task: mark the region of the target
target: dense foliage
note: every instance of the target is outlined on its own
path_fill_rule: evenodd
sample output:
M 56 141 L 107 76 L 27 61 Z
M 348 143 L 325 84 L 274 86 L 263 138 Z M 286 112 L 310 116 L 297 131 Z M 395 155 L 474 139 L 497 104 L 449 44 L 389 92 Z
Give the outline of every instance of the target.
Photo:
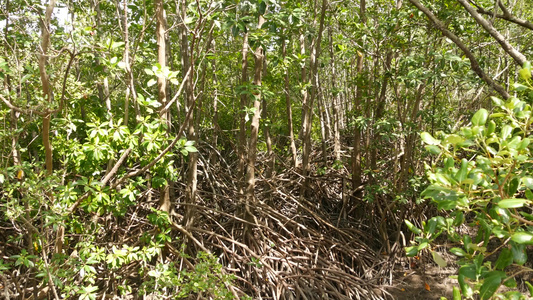
M 193 298 L 366 299 L 394 298 L 394 277 L 398 269 L 413 268 L 404 260 L 406 247 L 408 256 L 430 254 L 439 266 L 445 259 L 430 245 L 444 241 L 453 245 L 449 250 L 458 257 L 458 285 L 452 297 L 515 297 L 527 291 L 527 250 L 533 239 L 531 210 L 533 177 L 530 173 L 531 68 L 524 57 L 533 57 L 531 40 L 533 4 L 529 1 L 475 1 L 363 0 L 359 1 L 227 0 L 90 0 L 5 0 L 0 3 L 0 221 L 0 279 L 2 298 L 70 298 L 91 299 L 111 297 Z M 500 284 L 516 290 L 497 294 Z M 416 235 L 410 246 L 408 228 Z

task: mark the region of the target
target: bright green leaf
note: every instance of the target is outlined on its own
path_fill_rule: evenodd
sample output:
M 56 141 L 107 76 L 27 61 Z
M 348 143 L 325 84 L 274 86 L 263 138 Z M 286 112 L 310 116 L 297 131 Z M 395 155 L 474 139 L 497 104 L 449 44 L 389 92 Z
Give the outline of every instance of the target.
M 533 245 L 533 234 L 529 232 L 515 232 L 511 237 L 511 239 L 515 242 L 519 244 L 532 245 Z
M 513 199 L 505 199 L 498 202 L 497 205 L 502 208 L 516 208 L 523 207 L 525 203 L 529 202 L 528 200 L 524 199 L 517 199 L 511 198 Z
M 147 84 L 148 87 L 150 87 L 156 84 L 158 82 L 154 79 L 150 79 Z
M 430 133 L 426 132 L 422 132 L 420 135 L 422 140 L 427 144 L 430 145 L 436 145 L 440 144 L 441 141 L 436 139 L 432 137 Z
M 451 299 L 456 300 L 460 300 L 462 299 L 461 296 L 460 290 L 455 286 L 453 288 L 453 298 Z
M 416 234 L 418 234 L 422 233 L 422 230 L 417 227 L 409 221 L 408 220 L 404 220 L 405 223 L 409 229 L 411 231 Z
M 482 108 L 476 112 L 472 118 L 472 124 L 475 126 L 480 126 L 485 124 L 489 114 L 487 110 Z
M 450 251 L 453 254 L 457 256 L 460 256 L 461 257 L 466 255 L 467 254 L 464 250 L 460 248 L 454 247 L 455 248 L 451 248 Z
M 523 91 L 528 89 L 530 88 L 522 84 L 518 83 L 514 83 L 513 86 L 516 91 Z

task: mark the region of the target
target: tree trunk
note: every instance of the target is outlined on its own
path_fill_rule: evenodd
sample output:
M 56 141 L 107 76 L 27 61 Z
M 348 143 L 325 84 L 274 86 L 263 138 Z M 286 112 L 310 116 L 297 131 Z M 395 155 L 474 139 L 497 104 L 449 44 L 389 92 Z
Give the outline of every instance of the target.
M 294 168 L 298 167 L 297 151 L 295 143 L 292 110 L 292 106 L 290 96 L 289 73 L 289 67 L 285 65 L 284 76 L 284 90 L 286 106 L 286 111 L 288 120 L 287 123 L 289 134 L 291 154 L 292 154 L 292 160 Z M 283 37 L 282 46 L 282 54 L 285 62 L 286 56 L 286 41 Z
M 327 0 L 322 0 L 322 4 L 320 16 L 320 23 L 317 36 L 313 41 L 311 48 L 310 63 L 310 67 L 311 71 L 309 75 L 309 82 L 311 86 L 311 91 L 308 103 L 303 103 L 304 107 L 303 107 L 305 115 L 302 121 L 302 138 L 303 142 L 302 165 L 302 175 L 304 178 L 304 183 L 300 195 L 303 198 L 309 189 L 309 182 L 310 166 L 309 162 L 311 150 L 311 133 L 313 110 L 313 103 L 317 95 L 317 75 L 318 63 L 317 63 L 320 53 L 320 47 L 324 25 L 325 15 L 327 4 Z
M 335 160 L 340 161 L 341 157 L 340 156 L 341 147 L 340 142 L 340 130 L 339 126 L 340 120 L 340 115 L 338 111 L 338 107 L 340 100 L 339 93 L 336 88 L 336 83 L 337 77 L 335 63 L 335 57 L 333 49 L 333 40 L 331 26 L 329 29 L 330 56 L 331 60 L 331 76 L 332 86 L 331 84 L 332 92 L 332 103 L 333 135 L 333 142 L 334 146 L 333 148 Z
M 362 176 L 361 153 L 361 128 L 359 128 L 358 124 L 355 124 L 354 129 L 354 135 L 352 155 L 352 183 L 354 191 L 358 190 L 362 183 Z M 354 108 L 357 113 L 362 114 L 363 111 L 361 107 L 361 103 L 363 92 L 362 76 L 361 74 L 363 70 L 364 64 L 364 55 L 358 51 L 357 64 L 356 72 L 357 72 L 358 81 L 356 89 L 356 93 L 354 101 Z M 364 4 L 364 0 L 360 1 Z
M 248 98 L 246 93 L 242 90 L 240 97 L 240 104 L 239 108 L 240 112 L 239 125 L 238 154 L 238 164 L 239 188 L 239 193 L 244 196 L 244 180 L 245 176 L 246 156 L 246 115 L 247 113 L 246 108 L 248 104 Z M 240 84 L 242 89 L 245 89 L 248 84 L 248 62 L 247 58 L 248 52 L 248 34 L 246 31 L 243 36 L 242 55 L 241 67 L 242 71 Z
M 162 0 L 155 0 L 156 28 L 157 56 L 158 62 L 163 70 L 166 66 L 167 62 L 166 39 L 166 19 L 165 12 Z M 169 213 L 171 204 L 170 201 L 170 183 L 168 182 L 160 189 L 159 208 L 160 210 Z M 167 80 L 163 77 L 157 77 L 158 93 L 158 100 L 162 107 L 165 107 L 167 102 Z M 167 124 L 167 134 L 170 129 L 170 121 L 169 112 L 162 112 L 161 119 Z M 184 68 L 186 71 L 188 68 Z
M 271 178 L 273 174 L 275 162 L 275 158 L 273 152 L 272 145 L 272 141 L 270 133 L 270 129 L 271 123 L 269 120 L 267 105 L 267 100 L 262 96 L 262 117 L 264 121 L 263 124 L 263 131 L 265 138 L 267 149 L 267 166 L 265 172 L 266 178 Z M 263 72 L 262 76 L 266 76 L 267 71 L 266 54 L 263 54 Z
M 264 59 L 263 47 L 258 46 L 254 53 L 254 78 L 253 82 L 254 88 L 253 92 L 254 96 L 254 114 L 252 118 L 250 136 L 248 146 L 248 151 L 245 182 L 245 198 L 246 202 L 245 206 L 245 219 L 249 222 L 253 222 L 252 206 L 254 205 L 256 199 L 254 191 L 255 187 L 255 165 L 257 153 L 257 144 L 260 118 L 261 114 L 261 93 L 260 88 L 262 84 L 262 74 Z M 245 239 L 249 241 L 251 237 L 250 225 L 246 225 L 245 230 Z M 261 28 L 265 20 L 261 14 L 258 19 L 258 28 Z
M 46 9 L 45 17 L 42 21 L 41 26 L 41 47 L 39 55 L 39 70 L 42 87 L 43 97 L 47 102 L 51 103 L 52 99 L 52 91 L 48 75 L 46 71 L 48 48 L 50 44 L 50 24 L 51 18 L 56 2 L 55 0 L 50 0 L 49 4 Z M 45 162 L 47 174 L 51 176 L 53 169 L 53 161 L 52 148 L 50 140 L 50 126 L 51 116 L 48 112 L 43 118 L 42 132 L 43 136 L 43 144 L 45 151 Z
M 192 57 L 192 46 L 189 50 L 188 29 L 184 23 L 181 27 L 181 51 L 183 70 L 190 70 L 190 75 L 182 80 L 186 80 L 185 87 L 185 94 L 187 113 L 194 108 L 195 97 L 193 92 L 194 72 L 195 74 L 194 61 Z M 197 153 L 190 152 L 189 155 L 189 160 L 187 173 L 186 196 L 186 204 L 194 204 L 196 199 L 197 187 L 197 162 L 198 158 Z M 192 111 L 189 118 L 187 130 L 187 139 L 196 142 L 195 121 L 194 111 Z M 192 226 L 194 222 L 195 208 L 191 205 L 186 205 L 185 222 L 186 226 Z M 182 0 L 181 5 L 182 20 L 185 20 L 187 16 L 187 0 Z
M 125 111 L 124 116 L 124 122 L 125 126 L 128 126 L 129 116 L 129 96 L 131 96 L 133 99 L 135 111 L 134 121 L 139 114 L 139 109 L 137 101 L 137 94 L 135 89 L 134 80 L 132 69 L 132 62 L 130 62 L 130 47 L 128 27 L 128 13 L 127 2 L 128 1 L 124 0 L 123 13 L 124 30 L 123 30 L 125 46 L 124 53 L 124 59 L 126 75 L 126 82 L 128 87 L 125 99 L 124 108 Z

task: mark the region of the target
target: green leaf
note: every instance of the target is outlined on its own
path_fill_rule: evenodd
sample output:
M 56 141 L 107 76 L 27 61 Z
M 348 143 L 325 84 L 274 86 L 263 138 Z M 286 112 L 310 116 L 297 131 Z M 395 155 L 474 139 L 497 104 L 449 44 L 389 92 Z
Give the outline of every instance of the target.
M 472 297 L 474 293 L 473 292 L 472 288 L 466 283 L 465 276 L 460 274 L 458 276 L 458 280 L 461 290 L 462 294 L 467 298 L 468 298 Z
M 513 241 L 519 244 L 529 245 L 533 245 L 533 234 L 529 232 L 515 232 L 511 237 L 512 241 Z
M 468 264 L 470 265 L 465 265 L 460 268 L 459 270 L 459 274 L 461 277 L 461 275 L 465 277 L 473 280 L 477 280 L 477 276 L 476 267 L 474 264 Z
M 409 229 L 411 231 L 416 234 L 418 234 L 422 233 L 422 230 L 417 227 L 409 221 L 408 220 L 404 220 L 405 223 Z
M 501 107 L 504 103 L 502 100 L 494 96 L 492 96 L 490 97 L 493 102 L 495 106 L 497 106 Z M 492 114 L 491 117 L 492 119 Z
M 456 300 L 460 300 L 462 299 L 461 296 L 460 290 L 455 286 L 453 288 L 453 298 L 451 299 Z
M 451 135 L 447 135 L 445 139 L 445 142 L 449 144 L 456 145 L 461 143 L 465 141 L 466 140 L 462 137 L 456 134 L 449 134 Z
M 425 147 L 426 151 L 427 151 L 432 154 L 437 155 L 441 153 L 441 149 L 437 146 L 433 145 L 426 145 Z
M 506 277 L 506 273 L 499 271 L 494 271 L 487 273 L 487 274 L 481 287 L 480 288 L 480 296 L 482 300 L 489 299 L 490 299 L 499 287 L 501 284 L 501 280 Z
M 194 152 L 192 153 L 197 152 L 199 151 L 193 146 L 186 146 L 184 149 L 189 152 Z
M 485 124 L 489 114 L 487 110 L 482 108 L 476 112 L 472 118 L 472 124 L 475 126 L 480 126 Z
M 525 61 L 523 64 L 522 68 L 528 70 L 530 73 L 531 71 L 531 63 L 529 61 Z
M 451 248 L 450 251 L 453 254 L 457 256 L 463 257 L 464 256 L 467 254 L 464 250 L 460 248 L 454 247 L 455 248 Z
M 512 128 L 510 125 L 506 125 L 502 128 L 501 132 L 501 136 L 502 140 L 506 140 L 510 135 L 513 130 L 513 126 Z
M 530 88 L 522 84 L 518 83 L 514 83 L 513 86 L 516 91 L 523 91 L 528 89 Z
M 113 42 L 112 41 L 111 46 L 110 48 L 113 49 L 120 47 L 126 44 L 123 42 Z
M 532 189 L 533 189 L 533 177 L 526 176 L 521 178 L 522 182 L 527 188 Z
M 497 205 L 502 208 L 516 208 L 523 207 L 525 203 L 529 202 L 528 200 L 524 199 L 517 199 L 511 198 L 513 199 L 505 199 L 498 202 Z
M 455 175 L 455 179 L 460 183 L 466 178 L 468 169 L 468 160 L 467 160 L 463 158 L 461 162 L 461 166 L 460 168 Z
M 503 248 L 495 264 L 495 268 L 498 269 L 502 270 L 506 267 L 512 264 L 513 260 L 513 255 L 512 251 L 508 248 Z
M 406 256 L 411 257 L 413 257 L 417 255 L 418 253 L 418 247 L 416 246 L 408 246 L 410 247 L 405 247 L 406 255 Z
M 488 124 L 486 134 L 486 136 L 490 136 L 495 130 L 496 126 L 496 124 L 492 119 Z
M 503 285 L 509 288 L 513 288 L 517 287 L 517 283 L 515 279 L 511 277 L 512 278 L 510 278 L 506 280 L 502 283 Z
M 432 251 L 432 256 L 435 263 L 441 267 L 445 267 L 447 266 L 447 262 L 443 259 L 441 255 L 434 251 Z
M 432 234 L 435 232 L 437 225 L 437 219 L 438 218 L 434 217 L 427 221 L 427 226 L 424 227 L 424 230 L 426 234 Z
M 529 80 L 531 77 L 531 71 L 528 69 L 520 69 L 519 72 L 520 77 L 524 80 Z
M 519 145 L 518 144 L 517 150 L 523 150 L 527 148 L 530 143 L 530 139 L 528 138 L 524 138 Z
M 441 141 L 436 139 L 432 137 L 430 133 L 426 132 L 422 132 L 420 135 L 422 140 L 427 144 L 430 145 L 436 145 L 440 144 Z
M 154 79 L 150 79 L 147 84 L 148 87 L 150 87 L 156 84 L 158 82 Z
M 525 281 L 525 283 L 527 286 L 531 297 L 533 297 L 533 286 L 529 281 Z

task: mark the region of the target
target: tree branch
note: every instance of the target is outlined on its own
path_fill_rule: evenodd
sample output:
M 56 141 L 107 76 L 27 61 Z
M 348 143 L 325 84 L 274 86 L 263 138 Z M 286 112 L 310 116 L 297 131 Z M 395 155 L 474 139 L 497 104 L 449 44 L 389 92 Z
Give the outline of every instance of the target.
M 527 60 L 525 56 L 517 50 L 506 40 L 504 36 L 499 33 L 491 24 L 478 13 L 474 7 L 469 4 L 466 0 L 457 0 L 468 12 L 476 21 L 480 25 L 499 43 L 504 50 L 506 52 L 512 57 L 519 66 L 522 66 Z
M 503 98 L 508 99 L 510 96 L 505 89 L 486 74 L 481 68 L 476 58 L 464 43 L 452 32 L 446 28 L 445 24 L 436 17 L 429 9 L 424 6 L 417 0 L 408 0 L 427 16 L 430 20 L 443 34 L 451 40 L 462 50 L 465 55 L 470 61 L 471 65 L 471 69 L 486 83 L 500 94 Z
M 484 8 L 477 6 L 477 12 L 483 14 L 488 15 L 511 22 L 520 26 L 528 29 L 533 30 L 533 23 L 530 22 L 526 20 L 518 18 L 509 13 L 500 1 L 500 6 L 502 9 L 504 13 L 502 14 L 498 14 L 491 11 L 485 10 Z

